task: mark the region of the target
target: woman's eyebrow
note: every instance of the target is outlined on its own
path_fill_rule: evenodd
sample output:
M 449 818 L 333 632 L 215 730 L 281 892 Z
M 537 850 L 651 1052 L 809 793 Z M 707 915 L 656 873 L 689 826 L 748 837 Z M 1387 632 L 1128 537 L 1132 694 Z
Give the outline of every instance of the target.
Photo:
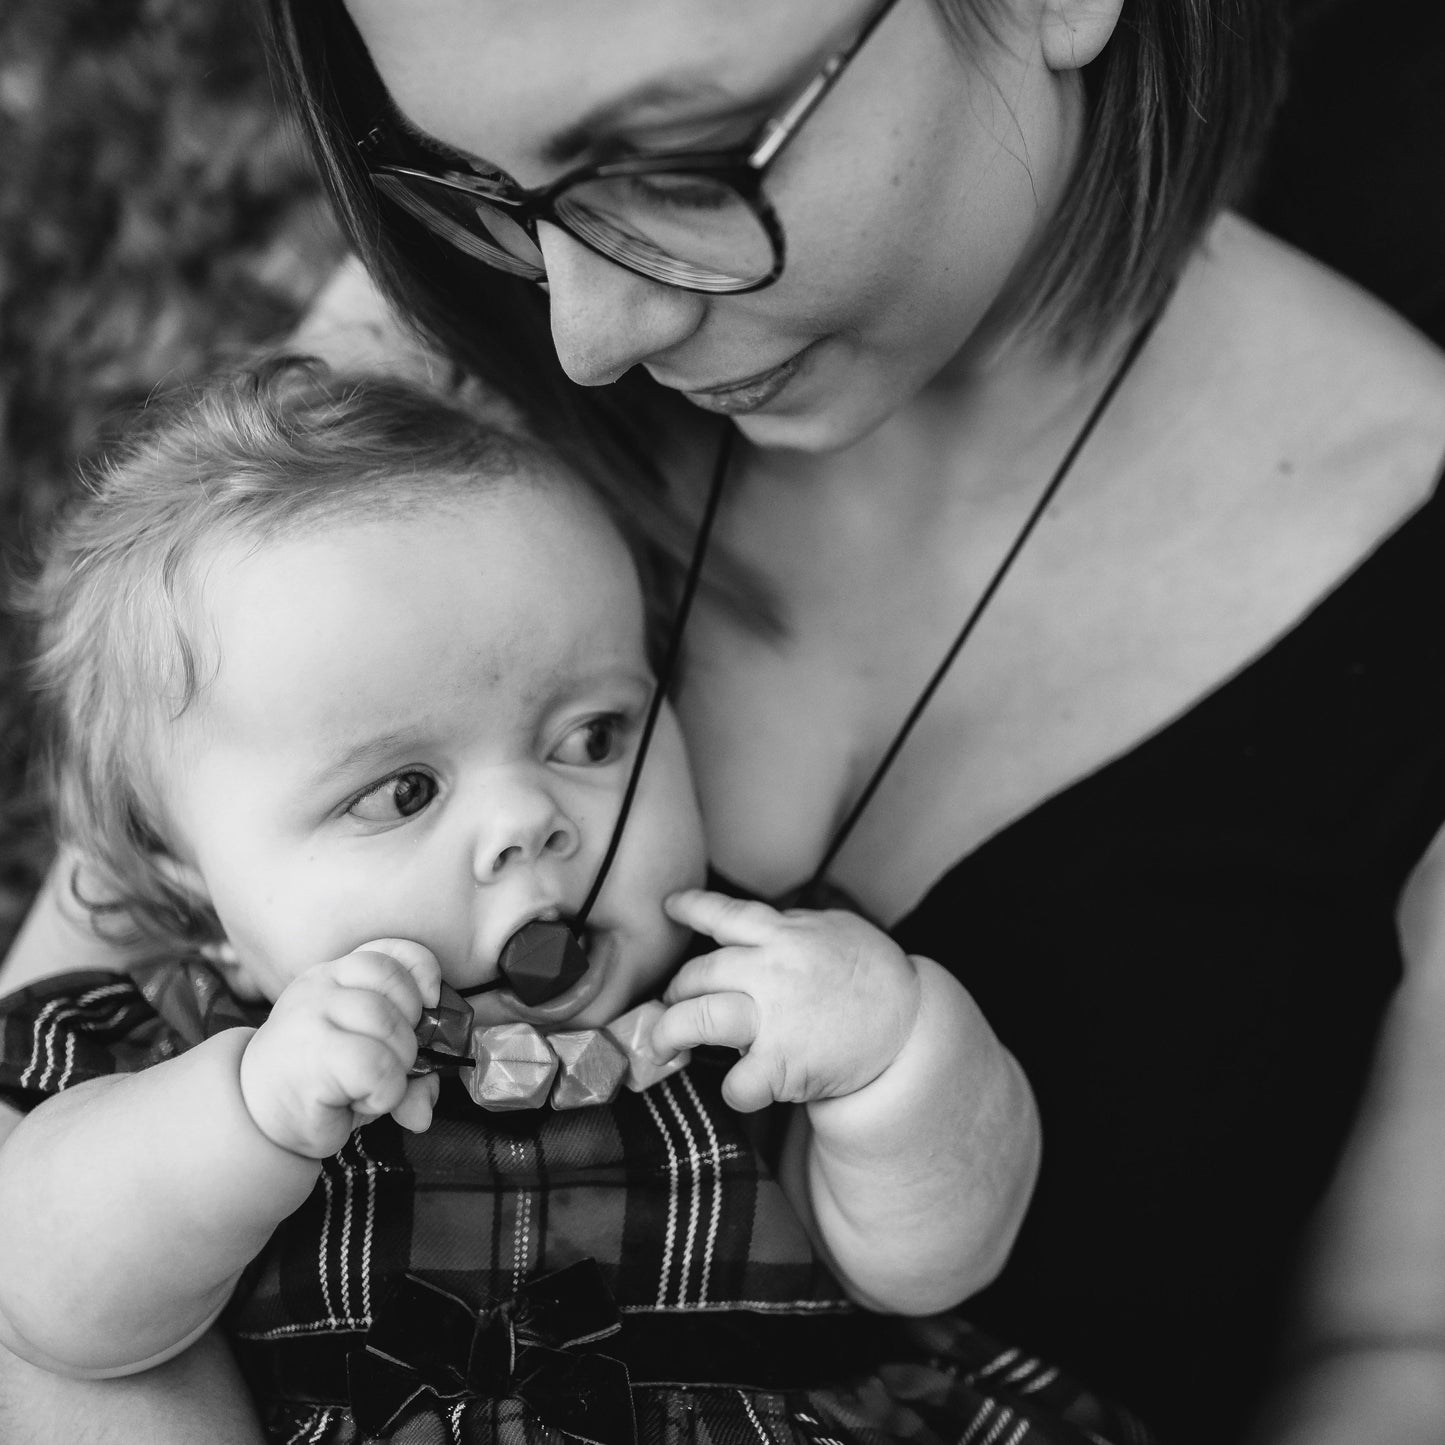
M 651 80 L 593 107 L 572 123 L 548 136 L 540 150 L 541 158 L 549 165 L 561 166 L 578 159 L 594 146 L 598 138 L 609 136 L 637 121 L 641 112 L 682 109 L 693 114 L 678 114 L 678 120 L 695 119 L 697 111 L 705 111 L 711 118 L 722 107 L 732 110 L 756 104 L 743 102 L 734 92 L 711 79 L 690 79 Z
M 419 126 L 392 101 L 389 108 L 392 118 L 399 129 L 410 139 L 430 149 L 469 165 L 479 163 L 485 166 L 490 164 L 483 159 L 450 144 Z

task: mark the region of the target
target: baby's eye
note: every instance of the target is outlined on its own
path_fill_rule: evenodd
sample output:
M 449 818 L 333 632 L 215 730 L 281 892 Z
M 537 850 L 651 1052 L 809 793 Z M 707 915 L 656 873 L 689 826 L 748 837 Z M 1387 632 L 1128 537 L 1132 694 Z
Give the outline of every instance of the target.
M 625 719 L 615 713 L 590 719 L 567 734 L 552 755 L 557 762 L 576 766 L 598 765 L 612 761 L 621 754 Z
M 423 810 L 437 795 L 437 782 L 431 775 L 417 770 L 408 770 L 389 778 L 354 801 L 347 810 L 350 814 L 365 821 L 384 823 L 413 816 Z

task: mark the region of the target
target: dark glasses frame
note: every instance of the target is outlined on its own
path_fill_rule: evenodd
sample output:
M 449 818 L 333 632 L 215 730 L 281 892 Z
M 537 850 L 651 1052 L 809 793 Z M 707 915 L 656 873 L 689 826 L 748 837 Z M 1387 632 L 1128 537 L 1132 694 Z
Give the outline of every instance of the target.
M 435 228 L 378 178 L 418 179 L 496 206 L 537 245 L 536 222 L 547 221 L 614 264 L 680 289 L 716 294 L 745 294 L 775 283 L 785 267 L 786 243 L 782 226 L 762 187 L 770 168 L 835 85 L 898 0 L 880 0 L 847 44 L 828 55 L 821 68 L 781 111 L 765 120 L 745 144 L 724 150 L 659 152 L 578 166 L 547 185 L 528 189 L 499 172 L 493 177 L 452 169 L 430 170 L 419 163 L 420 143 L 405 144 L 396 123 L 389 118 L 377 119 L 357 145 L 373 183 L 396 204 L 405 207 L 422 224 Z M 557 203 L 570 190 L 586 182 L 657 174 L 701 177 L 725 184 L 749 207 L 772 246 L 773 264 L 767 274 L 751 282 L 710 284 L 682 281 L 668 275 L 663 264 L 653 269 L 608 252 L 559 212 Z M 482 262 L 541 283 L 546 271 L 510 256 L 508 260 Z M 489 250 L 508 255 L 490 238 L 477 237 Z

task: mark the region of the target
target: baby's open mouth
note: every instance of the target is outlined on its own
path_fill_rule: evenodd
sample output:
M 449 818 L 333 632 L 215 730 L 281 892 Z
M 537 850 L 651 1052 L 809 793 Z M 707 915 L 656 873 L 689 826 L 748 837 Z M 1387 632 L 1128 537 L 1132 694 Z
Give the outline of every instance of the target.
M 507 988 L 520 1003 L 529 1008 L 538 1007 L 564 995 L 576 985 L 588 971 L 592 930 L 565 919 L 536 918 L 522 925 L 508 939 L 499 956 L 497 978 L 461 991 L 464 997 L 500 988 Z

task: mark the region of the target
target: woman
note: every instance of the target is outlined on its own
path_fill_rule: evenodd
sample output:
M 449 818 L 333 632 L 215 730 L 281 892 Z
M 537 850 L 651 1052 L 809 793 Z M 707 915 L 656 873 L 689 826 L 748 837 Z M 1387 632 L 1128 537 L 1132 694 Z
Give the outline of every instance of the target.
M 578 437 L 609 485 L 647 453 L 680 512 L 700 511 L 722 416 L 746 441 L 728 479 L 720 543 L 779 619 L 773 632 L 716 598 L 694 620 L 680 709 L 692 742 L 715 865 L 744 890 L 781 897 L 819 872 L 906 943 L 954 966 L 1035 1083 L 1047 1143 L 1036 1200 L 1006 1271 L 969 1312 L 1125 1400 L 1169 1440 L 1231 1440 L 1261 1411 L 1270 1441 L 1439 1440 L 1445 1281 L 1440 1168 L 1445 1066 L 1434 1061 L 1445 900 L 1429 846 L 1445 815 L 1445 690 L 1411 623 L 1438 596 L 1436 475 L 1445 445 L 1445 360 L 1375 304 L 1220 210 L 1241 183 L 1276 89 L 1277 20 L 1247 0 L 1137 7 L 1122 0 L 896 0 L 823 8 L 797 0 L 512 4 L 502 0 L 273 0 L 272 14 L 354 240 L 388 293 L 456 357 L 549 428 Z M 874 793 L 869 780 L 982 595 L 993 598 Z M 23 967 L 60 966 L 52 901 L 19 947 Z M 1026 523 L 1053 478 L 1062 484 L 1031 536 Z M 1358 1109 L 1382 1019 L 1384 1040 L 1363 1113 Z

